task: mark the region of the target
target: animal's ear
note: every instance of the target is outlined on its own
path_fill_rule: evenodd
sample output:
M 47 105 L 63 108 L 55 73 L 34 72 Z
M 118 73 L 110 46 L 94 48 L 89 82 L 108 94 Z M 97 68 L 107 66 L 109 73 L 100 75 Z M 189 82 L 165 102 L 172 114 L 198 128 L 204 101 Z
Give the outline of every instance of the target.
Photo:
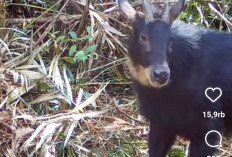
M 143 29 L 145 23 L 145 19 L 146 19 L 144 14 L 140 12 L 137 12 L 135 15 L 133 22 L 133 27 L 135 32 L 136 32 Z
M 170 9 L 169 14 L 169 22 L 172 23 L 179 15 L 183 9 L 184 8 L 185 0 L 178 0 L 178 2 Z
M 122 14 L 127 18 L 131 20 L 134 20 L 136 13 L 135 9 L 126 1 L 124 0 L 118 0 L 118 2 L 119 8 Z
M 152 21 L 153 20 L 155 19 L 153 18 L 158 18 L 159 14 L 160 14 L 160 10 L 159 9 L 156 5 L 146 1 L 146 0 L 141 1 L 143 2 L 143 6 L 144 12 L 146 16 L 147 19 Z

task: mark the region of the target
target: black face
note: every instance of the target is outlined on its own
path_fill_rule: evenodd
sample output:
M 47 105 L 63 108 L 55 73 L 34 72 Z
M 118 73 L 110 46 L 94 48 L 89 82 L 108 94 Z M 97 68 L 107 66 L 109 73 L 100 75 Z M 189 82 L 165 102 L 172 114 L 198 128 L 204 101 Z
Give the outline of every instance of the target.
M 135 63 L 142 66 L 145 74 L 146 74 L 147 80 L 152 86 L 157 87 L 161 87 L 164 85 L 168 84 L 170 76 L 170 69 L 168 63 L 170 57 L 172 45 L 172 39 L 170 31 L 171 24 L 165 22 L 160 20 L 152 21 L 147 22 L 142 16 L 136 15 L 134 23 L 134 33 L 131 39 L 130 48 L 129 50 L 130 56 Z

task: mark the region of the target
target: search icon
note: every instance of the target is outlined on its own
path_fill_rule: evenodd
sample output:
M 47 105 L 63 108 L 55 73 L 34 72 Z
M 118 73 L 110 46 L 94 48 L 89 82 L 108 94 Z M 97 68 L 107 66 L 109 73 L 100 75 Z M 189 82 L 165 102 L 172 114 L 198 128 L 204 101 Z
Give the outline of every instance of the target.
M 221 133 L 215 130 L 212 130 L 208 132 L 205 136 L 205 140 L 206 144 L 210 147 L 222 147 L 222 135 L 220 134 Z M 219 144 L 213 145 L 209 144 L 207 140 L 208 135 L 211 134 L 214 133 L 218 134 L 219 138 Z

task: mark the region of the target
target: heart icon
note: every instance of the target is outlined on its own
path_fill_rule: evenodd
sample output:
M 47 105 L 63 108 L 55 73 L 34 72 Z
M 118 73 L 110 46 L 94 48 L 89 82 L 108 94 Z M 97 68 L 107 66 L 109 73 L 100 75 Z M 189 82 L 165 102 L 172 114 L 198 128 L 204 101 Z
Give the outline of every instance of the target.
M 208 87 L 205 91 L 205 95 L 210 101 L 214 103 L 215 102 L 220 98 L 222 94 L 222 90 L 218 87 L 212 88 L 213 87 Z

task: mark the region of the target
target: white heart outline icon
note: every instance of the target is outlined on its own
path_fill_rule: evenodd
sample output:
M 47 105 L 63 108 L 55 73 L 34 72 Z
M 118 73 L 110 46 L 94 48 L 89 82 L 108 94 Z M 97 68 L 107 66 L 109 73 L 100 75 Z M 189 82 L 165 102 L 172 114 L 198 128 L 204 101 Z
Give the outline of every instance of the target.
M 210 101 L 214 103 L 215 102 L 220 98 L 222 94 L 222 90 L 218 87 L 212 88 L 213 87 L 208 87 L 205 91 L 205 95 Z M 208 90 L 212 90 L 214 93 L 215 90 L 219 90 L 220 93 L 219 94 L 214 100 L 210 97 L 208 96 L 207 92 Z

